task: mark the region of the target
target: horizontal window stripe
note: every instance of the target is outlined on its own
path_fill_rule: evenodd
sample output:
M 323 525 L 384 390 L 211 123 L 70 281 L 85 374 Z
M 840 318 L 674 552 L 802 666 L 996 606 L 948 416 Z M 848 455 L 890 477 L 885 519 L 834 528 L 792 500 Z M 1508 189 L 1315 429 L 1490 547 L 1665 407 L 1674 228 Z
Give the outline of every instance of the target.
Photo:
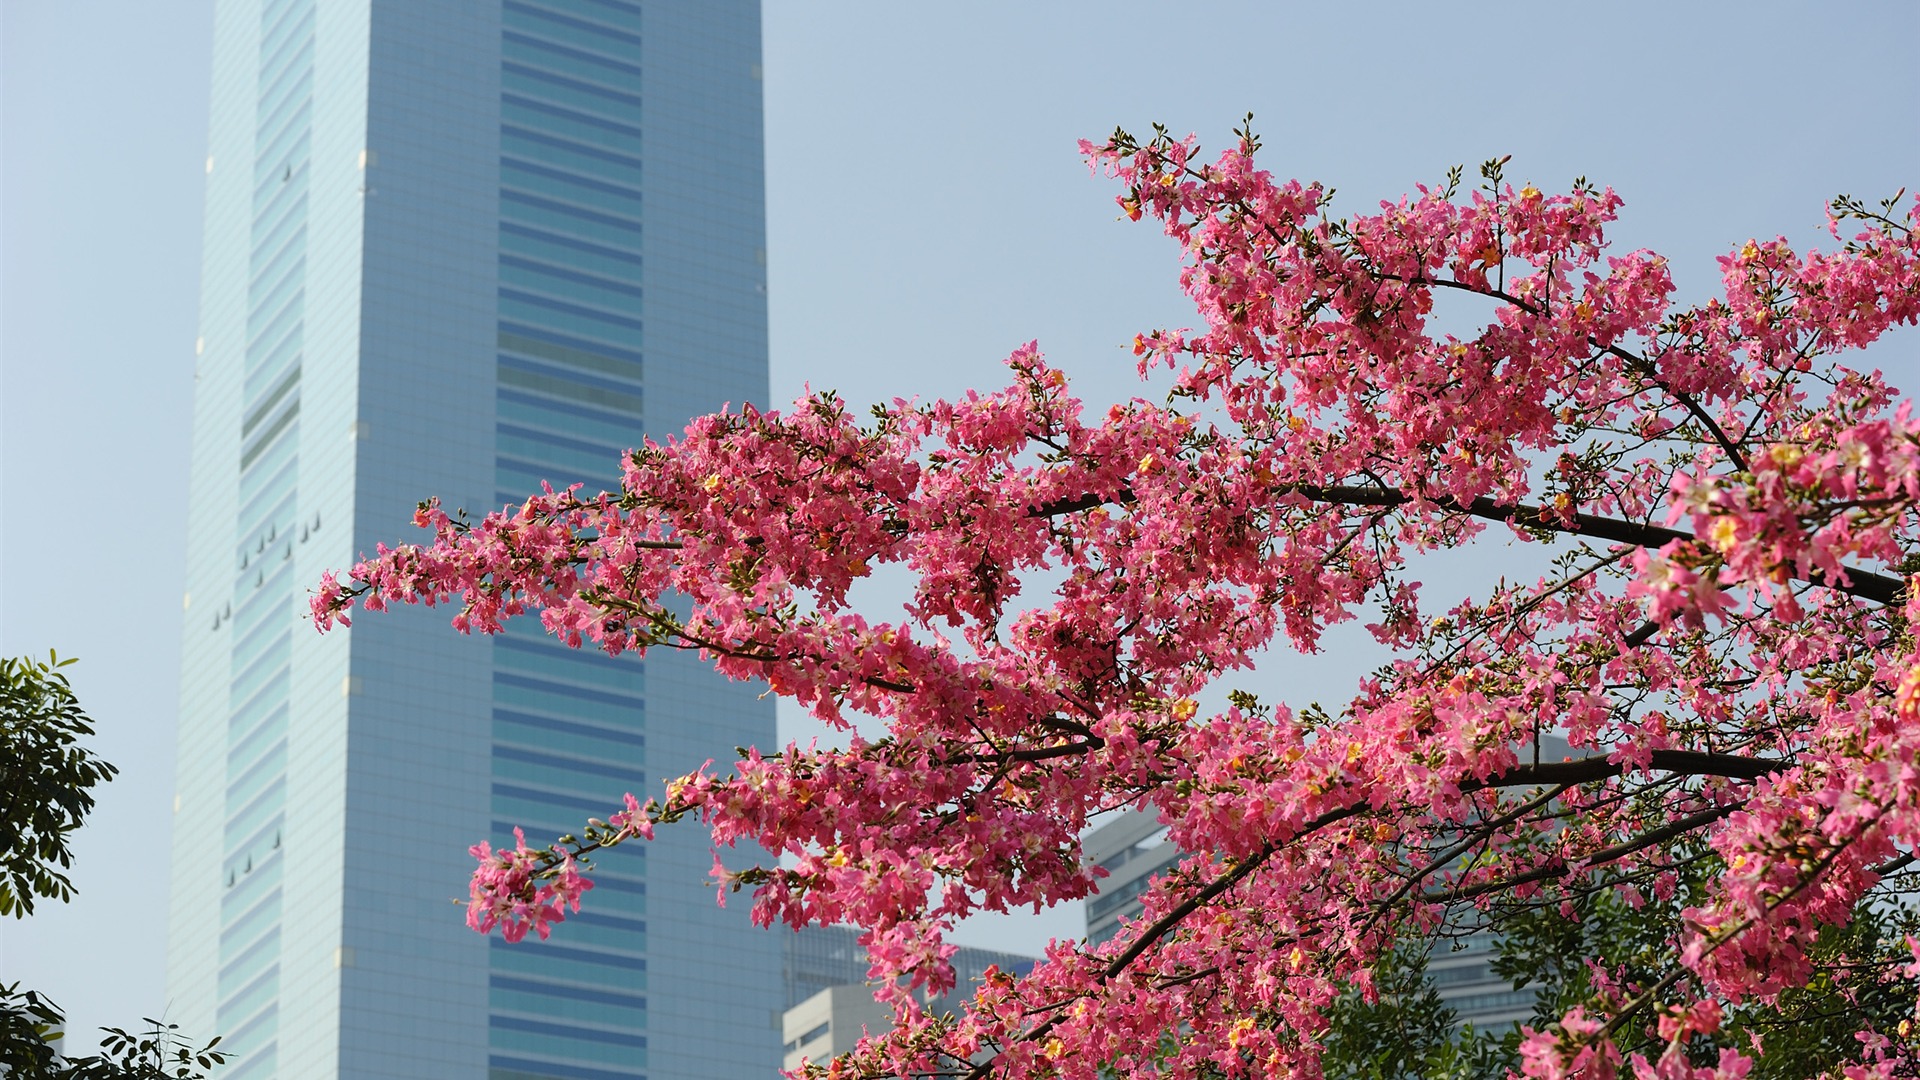
M 588 1040 L 621 1046 L 643 1047 L 647 1045 L 646 1037 L 628 1032 L 603 1030 L 536 1020 L 507 1017 L 489 1017 L 489 1027 L 547 1034 L 556 1037 Z
M 637 254 L 590 243 L 579 239 L 503 223 L 500 238 L 501 252 L 594 274 L 605 279 L 639 286 L 643 280 L 643 262 Z
M 502 360 L 497 369 L 497 379 L 503 384 L 573 400 L 584 404 L 625 411 L 638 415 L 642 413 L 643 401 L 640 395 L 585 385 L 568 377 L 512 365 Z
M 576 174 L 594 177 L 631 187 L 641 186 L 644 171 L 636 159 L 596 147 L 514 125 L 503 125 L 501 129 L 502 160 L 529 161 L 552 167 L 563 167 Z
M 221 864 L 221 874 L 245 872 L 254 863 L 265 863 L 280 847 L 280 834 L 286 827 L 286 807 L 277 804 L 274 810 L 250 832 L 232 844 L 227 847 L 227 861 Z
M 266 342 L 279 340 L 290 321 L 300 319 L 304 313 L 303 295 L 296 294 L 283 306 L 277 312 L 271 321 L 257 331 L 250 325 L 248 329 L 247 349 L 249 354 L 256 354 L 259 346 Z
M 259 1049 L 256 1053 L 243 1059 L 229 1058 L 229 1063 L 217 1073 L 219 1080 L 257 1080 L 273 1073 L 277 1063 L 277 1040 Z
M 288 448 L 284 454 L 277 450 L 270 457 L 270 461 L 260 463 L 243 478 L 243 485 L 263 477 L 264 481 L 256 485 L 242 508 L 239 525 L 241 534 L 258 534 L 288 519 L 296 494 L 295 486 L 298 458 L 294 450 L 297 446 L 297 439 L 282 439 L 278 445 Z M 241 569 L 258 569 L 265 552 L 258 552 L 249 560 L 250 566 Z M 239 598 L 239 603 L 247 603 L 249 598 Z
M 590 798 L 527 787 L 519 784 L 512 784 L 496 781 L 491 784 L 492 795 L 574 811 L 585 815 L 596 816 L 603 815 L 610 809 L 609 802 L 617 799 L 618 795 L 602 798 Z
M 276 490 L 276 484 L 290 468 L 294 459 L 297 441 L 292 439 L 282 439 L 270 444 L 271 452 L 260 456 L 243 469 L 239 494 L 245 515 L 248 504 L 252 504 L 260 497 Z
M 290 662 L 290 636 L 286 636 L 283 629 L 283 636 L 274 640 L 271 646 L 264 650 L 245 670 L 235 677 L 230 686 L 230 701 L 248 701 L 258 689 L 276 674 L 276 669 Z
M 629 448 L 642 444 L 644 431 L 633 418 L 572 403 L 534 396 L 501 386 L 496 389 L 496 413 L 505 420 L 548 428 L 559 428 L 601 438 L 609 445 Z
M 307 237 L 305 216 L 301 214 L 293 217 L 288 223 L 291 228 L 277 235 L 270 246 L 264 244 L 255 248 L 249 263 L 250 282 L 276 267 L 295 259 L 305 258 Z M 304 200 L 304 189 L 296 194 Z
M 563 999 L 614 1005 L 630 1009 L 645 1010 L 647 1006 L 646 996 L 618 993 L 596 988 L 550 983 L 498 974 L 489 975 L 489 987 Z
M 615 725 L 637 724 L 645 713 L 642 700 L 600 693 L 582 688 L 495 673 L 493 699 L 497 704 L 537 711 L 555 711 Z M 503 677 L 516 682 L 502 682 Z
M 562 950 L 548 943 L 537 947 L 528 947 L 525 941 L 506 949 L 498 947 L 506 944 L 501 939 L 493 938 L 494 947 L 489 952 L 489 968 L 494 971 L 574 981 L 608 988 L 642 990 L 647 989 L 647 976 L 643 959 L 573 950 Z
M 643 353 L 639 351 L 622 349 L 565 334 L 550 328 L 503 320 L 498 327 L 499 333 L 528 339 L 582 352 L 601 358 L 609 358 L 629 362 L 635 366 L 632 370 L 636 379 L 643 363 Z M 591 367 L 585 359 L 568 355 L 567 362 Z
M 634 864 L 597 862 L 591 877 L 595 884 L 592 900 L 595 910 L 639 917 L 647 915 L 647 901 L 642 880 L 618 874 L 619 870 L 629 869 Z M 561 834 L 578 828 L 579 822 L 564 826 Z
M 509 1030 L 491 1029 L 489 1033 L 489 1049 L 536 1054 L 550 1058 L 543 1070 L 552 1074 L 561 1063 L 553 1058 L 577 1062 L 581 1061 L 616 1066 L 640 1067 L 644 1065 L 646 1050 L 637 1048 L 611 1046 L 598 1043 Z
M 496 707 L 491 713 L 496 722 L 538 728 L 548 733 L 576 735 L 622 746 L 624 753 L 626 748 L 641 749 L 646 746 L 646 737 L 641 731 L 581 723 L 577 717 L 541 715 Z M 637 708 L 632 711 L 632 718 L 637 724 L 641 719 L 641 710 Z
M 307 248 L 307 230 L 305 216 L 297 216 L 291 222 L 291 229 L 278 236 L 270 246 L 262 246 L 251 261 L 252 275 L 256 278 L 292 264 L 304 262 Z M 255 370 L 259 361 L 271 353 L 257 345 L 247 352 L 249 373 Z M 250 331 L 249 340 L 255 336 Z
M 272 25 L 262 33 L 263 54 L 270 44 L 284 42 L 294 27 L 300 25 L 300 21 L 310 19 L 313 14 L 313 7 L 310 3 L 296 2 L 277 4 L 267 4 L 263 10 L 263 14 L 277 6 L 280 10 L 272 16 Z
M 295 67 L 288 67 L 275 74 L 271 81 L 262 80 L 256 110 L 261 119 L 256 125 L 256 145 L 263 141 L 261 133 L 277 129 L 286 112 L 297 104 L 310 101 L 311 80 L 300 76 L 311 74 L 311 70 L 302 71 Z
M 595 926 L 580 922 L 571 917 L 563 925 L 554 928 L 552 940 L 578 946 L 621 950 L 625 952 L 637 954 L 647 952 L 646 934 L 644 930 L 637 931 Z
M 227 996 L 253 979 L 270 964 L 277 961 L 279 950 L 279 929 L 276 925 L 270 932 L 259 939 L 239 956 L 222 967 L 218 975 L 217 992 L 221 997 Z
M 550 18 L 563 18 L 583 28 L 608 33 L 637 48 L 641 43 L 642 20 L 634 5 L 612 0 L 575 0 L 556 3 L 552 0 L 510 0 L 511 6 L 530 12 L 539 12 Z
M 261 55 L 269 58 L 268 62 L 290 43 L 311 44 L 315 12 L 312 4 L 291 5 L 278 16 L 272 29 L 262 36 Z
M 508 61 L 502 65 L 502 90 L 521 98 L 558 104 L 590 114 L 633 124 L 640 118 L 641 99 L 637 94 L 566 77 L 555 73 Z
M 233 996 L 229 1001 L 224 1001 L 219 1008 L 219 1030 L 229 1032 L 269 1005 L 275 1005 L 275 999 L 280 993 L 280 965 L 275 965 Z
M 304 295 L 300 292 L 304 283 L 305 259 L 304 245 L 297 247 L 289 245 L 291 249 L 277 256 L 249 286 L 249 300 L 248 325 L 250 336 L 254 328 L 265 324 L 269 310 L 278 310 L 282 304 L 304 301 Z
M 608 473 L 626 463 L 626 453 L 603 446 L 580 446 L 580 442 L 541 430 L 523 429 L 509 425 L 495 425 L 493 432 L 493 453 L 523 461 L 543 461 L 589 473 Z
M 560 695 L 568 698 L 601 703 L 637 710 L 641 705 L 641 699 L 636 696 L 612 694 L 585 688 L 496 671 L 492 677 L 496 687 L 504 686 Z
M 310 96 L 303 95 L 287 99 L 295 105 L 285 113 L 272 118 L 270 126 L 263 127 L 256 133 L 256 146 L 268 148 L 257 160 L 255 182 L 271 181 L 275 172 L 289 180 L 290 157 L 306 158 L 306 144 L 311 138 L 312 103 Z M 261 169 L 259 165 L 278 164 L 279 169 Z M 301 151 L 295 155 L 287 152 L 298 146 Z
M 258 903 L 222 930 L 219 936 L 219 957 L 223 965 L 259 941 L 260 937 L 276 924 L 280 916 L 282 892 L 277 886 Z
M 262 611 L 257 607 L 250 607 L 240 622 L 244 631 L 232 654 L 232 663 L 243 676 L 259 667 L 259 659 L 271 651 L 291 656 L 294 649 L 294 628 L 287 623 L 269 622 L 265 617 L 269 611 Z M 240 569 L 252 569 L 252 563 L 266 559 L 268 555 L 254 555 L 249 551 L 242 558 Z M 266 630 L 258 635 L 252 630 Z
M 618 490 L 619 483 L 613 479 L 572 474 L 561 467 L 500 457 L 495 463 L 495 478 L 498 500 L 502 505 L 514 505 L 524 500 L 530 491 L 541 490 L 543 485 L 551 486 L 556 490 L 563 490 L 578 484 L 585 498 L 590 498 L 600 493 Z M 546 671 L 537 665 L 521 665 L 522 670 L 538 674 L 560 674 Z
M 589 276 L 572 273 L 559 268 L 535 264 L 505 256 L 500 259 L 499 280 L 502 285 L 512 287 L 525 300 L 542 300 L 567 305 L 578 304 L 591 305 L 593 310 L 575 313 L 583 317 L 612 322 L 599 312 L 611 312 L 623 318 L 641 315 L 641 300 L 637 288 L 616 283 L 595 283 Z M 550 316 L 541 316 L 541 321 L 553 321 Z
M 277 776 L 285 772 L 287 750 L 286 743 L 278 743 L 250 767 L 247 772 L 230 783 L 227 790 L 227 804 L 230 813 L 246 805 Z
M 559 43 L 506 28 L 502 31 L 502 57 L 532 66 L 566 73 L 571 76 L 591 79 L 619 89 L 637 92 L 642 89 L 642 72 L 638 66 L 599 54 L 569 47 Z
M 582 773 L 569 766 L 540 764 L 497 758 L 492 764 L 491 775 L 495 781 L 513 785 L 511 794 L 504 790 L 496 794 L 519 800 L 528 799 L 526 792 L 535 788 L 555 794 L 565 794 L 569 799 L 582 794 L 601 796 L 588 799 L 578 809 L 590 806 L 599 808 L 585 810 L 589 815 L 604 816 L 612 806 L 618 806 L 622 794 L 644 787 L 644 780 Z M 572 806 L 570 802 L 556 805 Z
M 244 471 L 279 438 L 293 427 L 298 418 L 300 402 L 296 399 L 280 415 L 269 428 L 258 437 L 243 453 L 240 467 Z
M 645 785 L 644 772 L 635 763 L 621 762 L 591 761 L 505 746 L 494 746 L 491 755 L 497 762 L 513 762 L 544 767 L 571 774 L 579 778 L 596 777 Z
M 525 1059 L 502 1055 L 489 1055 L 489 1070 L 494 1074 L 491 1080 L 644 1080 L 644 1074 L 639 1072 L 615 1071 L 555 1063 L 540 1059 Z M 636 1069 L 644 1066 L 644 1060 L 637 1060 L 633 1064 Z M 221 1080 L 226 1080 L 232 1074 L 223 1072 Z
M 500 196 L 500 211 L 503 219 L 514 222 L 548 226 L 586 239 L 635 245 L 640 243 L 642 231 L 640 222 L 553 199 L 519 191 L 503 190 Z
M 570 205 L 608 213 L 629 221 L 643 221 L 643 201 L 639 193 L 614 185 L 582 178 L 553 170 L 535 171 L 518 167 L 514 159 L 502 159 L 501 187 L 503 194 L 509 192 L 550 199 Z
M 242 425 L 242 436 L 248 436 L 271 413 L 273 409 L 300 385 L 301 369 L 297 364 L 278 382 L 265 400 L 250 410 Z
M 628 133 L 581 113 L 566 114 L 562 110 L 526 99 L 520 101 L 504 100 L 501 106 L 502 123 L 519 129 L 537 131 L 564 139 L 573 144 L 596 147 L 626 156 L 636 156 L 643 151 L 643 141 L 638 133 Z
M 294 323 L 283 338 L 258 353 L 247 353 L 246 360 L 248 367 L 244 382 L 245 392 L 248 400 L 257 400 L 260 389 L 283 377 L 289 369 L 300 365 L 304 340 L 304 323 Z
M 551 447 L 558 450 L 599 456 L 600 463 L 604 464 L 608 458 L 622 459 L 628 447 L 616 447 L 603 442 L 590 442 L 575 438 L 571 438 L 549 431 L 503 423 L 497 423 L 495 429 L 497 434 Z
M 613 106 L 638 109 L 644 101 L 638 93 L 572 77 L 568 74 L 507 59 L 502 63 L 503 87 L 521 88 L 533 93 L 550 92 L 549 87 L 580 94 L 582 100 L 603 101 Z
M 289 663 L 291 654 L 291 627 L 279 627 L 277 635 L 268 642 L 242 671 L 235 675 L 230 684 L 230 700 L 243 701 L 249 699 L 265 681 L 273 675 L 275 667 Z
M 262 723 L 244 735 L 228 752 L 227 763 L 229 776 L 243 769 L 286 731 L 289 709 L 286 702 L 281 701 Z
M 249 859 L 261 863 L 280 846 L 284 823 L 284 806 L 281 806 L 257 827 L 238 842 L 231 845 L 222 873 L 243 871 Z
M 642 30 L 642 9 L 640 5 L 630 0 L 576 0 L 571 9 L 577 13 L 592 11 L 597 18 L 610 19 L 617 25 L 625 26 L 637 33 Z
M 529 373 L 541 374 L 560 379 L 579 385 L 596 387 L 635 397 L 641 396 L 642 388 L 633 381 L 612 378 L 596 373 L 591 374 L 571 366 L 556 366 L 509 354 L 502 354 L 497 357 L 501 367 Z
M 565 122 L 574 130 L 597 129 L 612 135 L 631 137 L 634 152 L 639 152 L 642 129 L 623 119 L 584 111 L 548 101 L 541 100 L 511 92 L 502 93 L 502 103 L 514 107 L 512 111 L 522 118 L 541 116 Z M 521 121 L 537 127 L 546 126 L 541 121 L 527 119 Z
M 284 808 L 285 779 L 283 775 L 277 777 L 251 802 L 230 818 L 223 829 L 223 843 L 230 849 L 239 840 L 259 830 L 264 823 Z
M 281 35 L 275 40 L 263 40 L 260 54 L 263 59 L 260 69 L 259 85 L 268 88 L 260 97 L 279 96 L 290 85 L 310 85 L 314 42 L 311 25 L 307 24 L 302 32 L 297 31 Z
M 643 896 L 647 893 L 645 880 L 616 877 L 603 872 L 595 877 L 596 887 L 609 894 L 622 893 Z M 501 823 L 493 822 L 494 827 L 498 829 Z M 622 910 L 635 911 L 631 906 Z M 644 848 L 636 849 L 644 853 Z
M 251 671 L 257 660 L 271 651 L 283 647 L 282 638 L 287 637 L 292 613 L 278 601 L 254 601 L 259 594 L 255 593 L 242 598 L 232 621 L 236 624 L 234 653 L 232 659 L 235 664 L 245 663 Z M 252 701 L 255 695 L 252 691 L 240 698 L 232 697 L 230 689 L 230 701 Z M 277 551 L 255 559 L 255 565 L 265 565 Z M 278 569 L 284 566 L 284 560 L 279 560 Z M 230 734 L 239 729 L 230 728 Z
M 277 1033 L 277 1002 L 258 1014 L 249 1022 L 223 1039 L 220 1049 L 238 1059 L 243 1059 L 260 1048 Z M 224 1069 L 220 1075 L 226 1076 Z
M 219 1025 L 222 1030 L 232 1030 L 236 1024 L 257 1012 L 264 1005 L 274 1000 L 278 991 L 279 966 L 275 965 L 255 979 L 251 984 L 236 993 L 233 998 L 221 1004 L 218 1009 Z
M 239 882 L 222 897 L 222 922 L 231 921 L 231 917 L 250 906 L 280 883 L 285 859 L 277 852 L 262 864 L 257 864 L 253 872 L 241 876 Z
M 506 0 L 503 6 L 503 24 L 617 56 L 638 49 L 642 41 L 638 34 L 568 15 L 551 9 L 513 0 Z
M 584 755 L 601 755 L 642 768 L 646 762 L 643 747 L 611 737 L 626 734 L 601 730 L 591 734 L 582 734 L 578 725 L 571 731 L 552 730 L 544 720 L 518 724 L 500 719 L 496 713 L 491 733 L 496 745 L 543 746 L 556 751 Z
M 265 230 L 257 222 L 252 231 L 252 243 L 250 248 L 249 279 L 281 251 L 281 245 L 295 230 L 304 228 L 306 223 L 306 194 L 303 190 Z
M 596 295 L 614 299 L 623 304 L 637 304 L 645 295 L 639 285 L 608 278 L 579 270 L 569 266 L 502 253 L 499 260 L 501 266 L 525 272 L 536 283 L 527 286 L 566 295 L 573 286 L 588 286 Z
M 256 289 L 264 282 L 281 280 L 288 268 L 304 260 L 306 253 L 305 235 L 304 230 L 298 230 L 278 249 L 269 255 L 266 261 L 253 268 L 249 283 L 250 290 Z
M 290 181 L 297 167 L 310 156 L 310 128 L 304 123 L 287 128 L 274 142 L 260 144 L 253 180 L 256 185 L 272 188 L 266 183 L 277 174 Z M 299 110 L 303 118 L 310 112 L 310 105 L 304 102 Z M 289 185 L 300 188 L 305 185 Z
M 526 1013 L 633 1028 L 645 1026 L 647 1017 L 644 1005 L 633 1006 L 574 1000 L 494 987 L 489 990 L 489 1007 L 492 1011 Z
M 604 688 L 637 696 L 645 690 L 643 669 L 637 658 L 630 656 L 612 657 L 591 648 L 573 649 L 557 641 L 531 641 L 495 638 L 495 664 L 565 679 L 571 682 L 593 682 Z
M 255 723 L 264 724 L 276 710 L 282 710 L 287 707 L 286 694 L 261 693 L 234 712 L 229 722 L 229 735 L 231 739 L 241 732 L 253 732 Z M 286 682 L 280 681 L 283 688 Z M 282 678 L 287 678 L 284 672 Z

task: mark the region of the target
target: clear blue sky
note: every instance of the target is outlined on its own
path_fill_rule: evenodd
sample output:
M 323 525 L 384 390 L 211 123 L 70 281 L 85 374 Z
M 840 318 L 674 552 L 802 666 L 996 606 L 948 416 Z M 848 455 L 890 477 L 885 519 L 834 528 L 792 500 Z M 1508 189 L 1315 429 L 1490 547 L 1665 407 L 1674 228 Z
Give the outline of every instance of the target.
M 1350 210 L 1442 176 L 1449 165 L 1513 153 L 1510 175 L 1550 188 L 1582 175 L 1620 190 L 1627 203 L 1618 238 L 1671 256 L 1683 294 L 1698 298 L 1714 284 L 1713 256 L 1754 235 L 1818 240 L 1823 203 L 1838 191 L 1876 197 L 1920 185 L 1919 5 L 1907 2 L 1548 5 L 1096 3 L 826 4 L 768 0 L 764 24 L 774 398 L 788 400 L 808 381 L 863 401 L 999 384 L 998 358 L 1031 338 L 1072 371 L 1090 402 L 1130 394 L 1128 343 L 1137 329 L 1192 322 L 1175 290 L 1171 247 L 1148 228 L 1117 222 L 1111 191 L 1075 158 L 1074 139 L 1159 121 L 1216 145 L 1249 109 L 1266 138 L 1268 168 L 1332 183 Z M 0 652 L 77 654 L 76 686 L 102 729 L 97 748 L 123 768 L 78 844 L 77 902 L 0 928 L 0 980 L 23 979 L 67 1004 L 77 1032 L 159 1013 L 163 999 L 167 856 L 210 35 L 210 6 L 195 0 L 4 0 L 0 21 Z M 1075 922 L 976 929 L 973 941 L 1027 947 Z M 1910 333 L 1881 351 L 1879 363 L 1910 387 L 1920 360 Z M 1353 672 L 1335 659 L 1278 692 L 1322 692 Z

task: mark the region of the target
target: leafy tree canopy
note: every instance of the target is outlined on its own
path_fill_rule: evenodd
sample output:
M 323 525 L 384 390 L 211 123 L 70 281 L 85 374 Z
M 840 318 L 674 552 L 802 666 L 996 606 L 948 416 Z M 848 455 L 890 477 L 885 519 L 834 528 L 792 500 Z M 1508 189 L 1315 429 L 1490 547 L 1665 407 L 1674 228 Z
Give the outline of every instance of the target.
M 0 658 L 0 830 L 0 911 L 22 919 L 33 912 L 35 898 L 70 901 L 75 891 L 65 872 L 73 864 L 68 839 L 95 806 L 93 788 L 112 779 L 118 770 L 78 743 L 95 732 L 62 670 L 75 661 L 50 655 L 46 663 L 27 658 Z M 58 1056 L 52 1044 L 64 1034 L 65 1013 L 44 995 L 16 984 L 0 984 L 0 1075 L 31 1080 L 199 1080 L 226 1058 L 215 1049 L 219 1038 L 197 1048 L 172 1025 L 148 1018 L 143 1034 L 108 1027 L 98 1054 L 75 1057 Z

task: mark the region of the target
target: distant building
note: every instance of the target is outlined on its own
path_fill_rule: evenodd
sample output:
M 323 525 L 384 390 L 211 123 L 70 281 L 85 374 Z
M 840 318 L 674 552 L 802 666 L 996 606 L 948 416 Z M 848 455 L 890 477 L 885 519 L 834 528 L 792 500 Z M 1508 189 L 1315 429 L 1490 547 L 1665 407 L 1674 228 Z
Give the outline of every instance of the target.
M 823 1060 L 853 1049 L 864 1032 L 882 1033 L 891 1026 L 891 1008 L 876 1002 L 866 977 L 870 965 L 865 948 L 856 941 L 861 931 L 847 926 L 811 927 L 787 937 L 783 969 L 787 1007 L 781 1023 L 787 1069 L 797 1068 L 803 1060 Z M 1036 962 L 1034 957 L 963 946 L 951 959 L 957 980 L 952 993 L 932 1003 L 937 1007 L 954 1007 L 971 995 L 987 968 L 991 966 L 1024 976 Z
M 1086 900 L 1087 943 L 1095 945 L 1105 942 L 1119 932 L 1121 919 L 1136 916 L 1141 908 L 1140 898 L 1153 878 L 1177 864 L 1184 853 L 1176 846 L 1167 842 L 1167 830 L 1153 813 L 1129 810 L 1094 830 L 1083 839 L 1085 860 L 1106 869 L 1109 875 L 1098 882 L 1098 893 Z
M 1099 892 L 1086 900 L 1087 942 L 1097 946 L 1118 933 L 1122 919 L 1138 916 L 1142 897 L 1152 880 L 1179 863 L 1185 853 L 1176 845 L 1167 842 L 1167 830 L 1153 813 L 1130 809 L 1096 829 L 1082 840 L 1086 859 L 1110 871 L 1099 883 Z M 1429 957 L 1429 976 L 1444 1002 L 1456 1011 L 1460 1023 L 1471 1023 L 1479 1030 L 1498 1029 L 1530 1017 L 1535 993 L 1530 989 L 1515 990 L 1509 981 L 1495 975 L 1490 965 L 1498 939 L 1485 933 L 1466 939 L 1458 951 L 1437 950 Z
M 404 536 L 416 502 L 433 495 L 476 514 L 526 498 L 545 482 L 617 491 L 623 452 L 725 404 L 768 399 L 759 2 L 641 3 L 636 0 L 218 0 L 215 29 L 193 449 L 169 953 L 170 1018 L 231 1055 L 221 1079 L 641 1080 L 769 1075 L 778 1059 L 778 941 L 712 901 L 710 837 L 696 826 L 598 855 L 588 908 L 542 941 L 511 944 L 469 933 L 458 906 L 476 840 L 510 844 L 517 825 L 536 845 L 737 747 L 775 740 L 774 701 L 675 650 L 618 658 L 566 647 L 529 619 L 494 638 L 460 636 L 443 610 L 397 612 L 318 636 L 307 600 L 320 575 Z

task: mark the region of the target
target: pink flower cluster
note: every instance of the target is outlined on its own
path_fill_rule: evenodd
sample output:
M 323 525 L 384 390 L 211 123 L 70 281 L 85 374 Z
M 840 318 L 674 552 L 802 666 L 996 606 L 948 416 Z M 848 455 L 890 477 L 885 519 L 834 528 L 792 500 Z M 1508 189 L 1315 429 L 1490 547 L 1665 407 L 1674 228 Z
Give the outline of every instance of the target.
M 386 548 L 321 585 L 313 611 L 322 628 L 395 603 L 453 603 L 463 632 L 532 614 L 568 644 L 616 652 L 698 648 L 725 677 L 762 682 L 832 726 L 872 717 L 886 732 L 836 749 L 791 745 L 680 778 L 565 845 L 477 854 L 471 925 L 545 936 L 588 887 L 574 860 L 692 815 L 722 844 L 772 852 L 764 866 L 717 873 L 724 891 L 751 887 L 759 923 L 857 923 L 900 1023 L 824 1075 L 904 1075 L 984 1065 L 993 1076 L 1315 1076 L 1326 1010 L 1397 941 L 1459 919 L 1569 908 L 1584 891 L 1671 899 L 1687 852 L 1708 851 L 1726 873 L 1669 942 L 1671 976 L 1656 987 L 1611 987 L 1525 1038 L 1526 1076 L 1742 1077 L 1762 1051 L 1729 1050 L 1709 1069 L 1663 1047 L 1717 1031 L 1723 1012 L 1823 977 L 1818 935 L 1878 898 L 1920 847 L 1920 674 L 1911 557 L 1920 547 L 1920 421 L 1858 353 L 1920 317 L 1920 202 L 1878 215 L 1839 203 L 1832 254 L 1750 242 L 1722 261 L 1724 296 L 1678 309 L 1664 258 L 1609 246 L 1621 199 L 1609 189 L 1515 189 L 1490 162 L 1481 191 L 1432 186 L 1343 221 L 1327 216 L 1326 190 L 1259 171 L 1251 138 L 1208 161 L 1186 140 L 1119 137 L 1084 152 L 1121 186 L 1125 216 L 1159 221 L 1178 245 L 1199 328 L 1145 331 L 1134 342 L 1141 369 L 1171 368 L 1175 393 L 1089 412 L 1032 344 L 1013 353 L 1006 388 L 855 416 L 832 394 L 695 419 L 680 437 L 632 452 L 617 492 L 547 491 L 473 522 L 422 506 L 427 543 Z M 1142 913 L 1105 945 L 1058 942 L 1028 977 L 992 974 L 957 1017 L 923 1009 L 918 993 L 953 986 L 947 930 L 966 915 L 1079 900 L 1098 888 L 1078 838 L 1091 820 L 1130 805 L 1156 810 L 1187 857 L 1142 896 Z M 1274 644 L 1316 651 L 1327 628 L 1365 614 L 1388 659 L 1338 710 L 1297 709 L 1226 690 Z M 1416 580 L 1427 552 L 1509 541 L 1544 555 L 1501 581 Z M 914 582 L 906 608 L 882 620 L 851 608 L 853 584 L 891 564 Z M 1912 1047 L 1864 1025 L 1861 1076 L 1913 1068 Z M 1478 328 L 1444 333 L 1435 311 L 1457 297 Z M 1547 733 L 1572 750 L 1542 755 Z
M 523 830 L 515 828 L 516 848 L 493 851 L 485 841 L 469 849 L 480 865 L 471 879 L 467 923 L 476 932 L 488 933 L 498 924 L 506 940 L 518 942 L 532 929 L 542 941 L 550 935 L 552 923 L 563 921 L 567 909 L 579 911 L 581 896 L 594 885 L 579 873 L 571 852 L 557 846 L 552 851 L 554 859 L 546 860 L 526 846 Z

